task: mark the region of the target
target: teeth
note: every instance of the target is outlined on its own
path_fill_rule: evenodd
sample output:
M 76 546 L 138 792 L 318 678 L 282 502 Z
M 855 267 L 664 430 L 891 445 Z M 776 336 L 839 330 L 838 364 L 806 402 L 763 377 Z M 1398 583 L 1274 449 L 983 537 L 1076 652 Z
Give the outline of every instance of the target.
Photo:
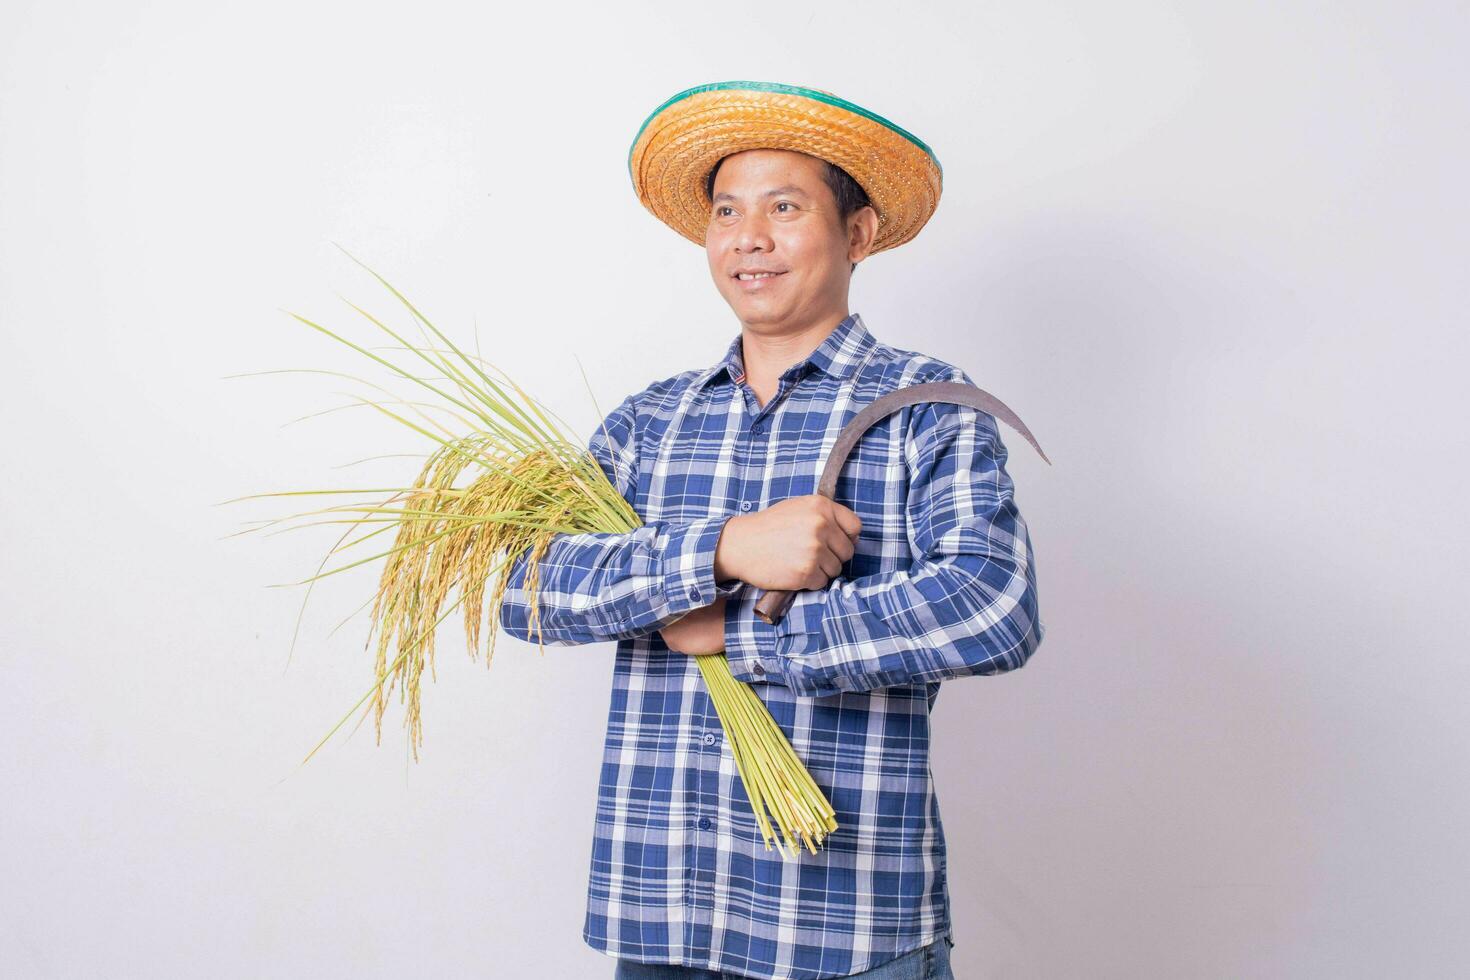
M 764 278 L 774 276 L 776 273 L 759 273 L 754 275 L 748 274 L 738 274 L 738 278 L 743 281 L 748 281 L 759 278 Z

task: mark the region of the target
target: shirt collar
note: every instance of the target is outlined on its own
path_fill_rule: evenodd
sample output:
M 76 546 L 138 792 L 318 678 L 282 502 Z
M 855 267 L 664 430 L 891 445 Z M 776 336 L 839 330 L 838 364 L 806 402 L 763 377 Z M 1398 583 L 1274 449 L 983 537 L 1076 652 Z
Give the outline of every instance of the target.
M 863 322 L 861 316 L 854 312 L 842 320 L 807 357 L 786 369 L 782 376 L 798 379 L 810 371 L 819 370 L 834 378 L 843 378 L 863 359 L 876 341 Z M 738 383 L 744 383 L 743 334 L 734 338 L 721 361 L 701 374 L 695 381 L 696 386 L 703 387 L 717 380 L 723 375 Z

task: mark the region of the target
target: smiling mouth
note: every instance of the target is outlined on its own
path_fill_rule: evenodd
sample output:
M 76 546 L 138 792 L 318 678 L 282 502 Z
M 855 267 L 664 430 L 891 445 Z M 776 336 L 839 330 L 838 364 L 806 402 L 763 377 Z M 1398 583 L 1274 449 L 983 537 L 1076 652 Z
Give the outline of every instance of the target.
M 785 273 L 767 272 L 753 274 L 737 273 L 733 276 L 737 281 L 746 282 L 751 282 L 774 278 Z

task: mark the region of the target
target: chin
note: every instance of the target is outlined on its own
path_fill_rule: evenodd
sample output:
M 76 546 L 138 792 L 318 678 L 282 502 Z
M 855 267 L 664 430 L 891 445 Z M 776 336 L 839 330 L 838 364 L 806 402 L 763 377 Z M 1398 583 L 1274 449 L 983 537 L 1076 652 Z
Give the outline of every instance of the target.
M 751 304 L 747 305 L 737 305 L 735 309 L 740 319 L 746 323 L 783 322 L 786 318 L 789 311 L 774 308 L 758 304 Z

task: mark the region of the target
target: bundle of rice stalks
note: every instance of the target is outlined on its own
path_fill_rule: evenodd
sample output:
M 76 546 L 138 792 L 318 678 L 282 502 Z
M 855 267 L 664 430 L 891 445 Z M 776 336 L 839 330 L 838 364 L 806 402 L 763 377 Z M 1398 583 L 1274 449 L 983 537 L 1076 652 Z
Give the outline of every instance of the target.
M 464 353 L 382 277 L 353 257 L 409 310 L 425 342 L 416 346 L 360 307 L 349 305 L 395 341 L 416 370 L 407 369 L 294 312 L 296 320 L 355 350 L 437 397 L 437 402 L 382 401 L 356 396 L 357 403 L 373 408 L 431 441 L 432 449 L 411 486 L 368 490 L 315 490 L 251 495 L 236 500 L 315 494 L 388 493 L 388 498 L 331 506 L 264 523 L 274 524 L 327 515 L 310 523 L 347 524 L 347 529 L 323 561 L 389 530 L 396 533 L 392 547 L 291 584 L 312 586 L 319 579 L 380 559 L 384 561 L 371 612 L 368 646 L 376 633 L 375 684 L 303 760 L 303 765 L 364 703 L 371 701 L 378 744 L 389 699 L 397 687 L 415 760 L 421 743 L 421 679 L 426 662 L 433 677 L 436 628 L 459 606 L 471 659 L 478 659 L 484 619 L 492 623 L 485 663 L 490 663 L 509 568 L 527 554 L 525 588 L 531 599 L 531 629 L 540 630 L 537 597 L 540 564 L 555 534 L 595 532 L 627 533 L 643 522 L 610 481 L 595 457 L 553 420 L 556 415 L 482 358 Z M 753 688 L 733 676 L 725 655 L 695 656 L 769 851 L 774 841 L 783 857 L 795 857 L 799 843 L 812 852 L 837 825 L 834 810 Z M 459 421 L 461 431 L 449 429 L 426 406 Z M 791 853 L 782 848 L 770 822 L 774 818 Z

